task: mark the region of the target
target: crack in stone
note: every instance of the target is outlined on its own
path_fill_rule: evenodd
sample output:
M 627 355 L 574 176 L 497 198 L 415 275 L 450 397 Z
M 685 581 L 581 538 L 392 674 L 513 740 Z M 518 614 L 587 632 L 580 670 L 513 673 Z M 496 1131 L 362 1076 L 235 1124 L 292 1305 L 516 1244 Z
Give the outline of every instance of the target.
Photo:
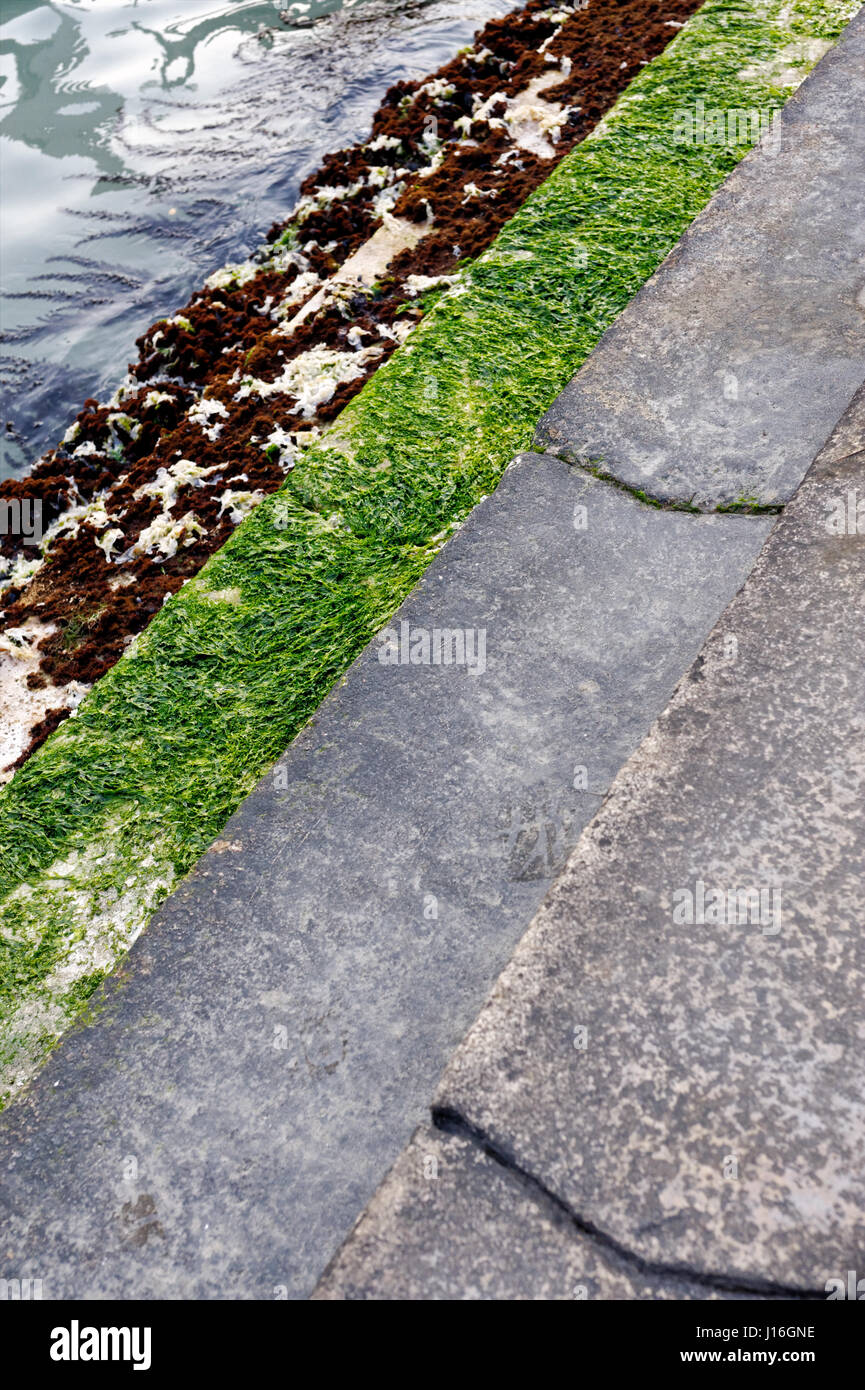
M 848 463 L 854 460 L 858 460 L 865 455 L 865 448 L 860 449 L 854 449 L 852 452 L 845 454 L 838 458 L 832 458 L 828 461 L 830 466 L 834 467 L 843 463 Z
M 496 1143 L 479 1127 L 473 1124 L 452 1106 L 434 1106 L 431 1111 L 432 1124 L 441 1132 L 458 1136 L 472 1143 L 519 1180 L 539 1205 L 551 1206 L 559 1218 L 563 1217 L 586 1239 L 601 1249 L 609 1252 L 640 1275 L 661 1280 L 695 1285 L 718 1292 L 749 1295 L 769 1300 L 826 1301 L 825 1291 L 803 1289 L 745 1275 L 729 1275 L 699 1271 L 684 1264 L 666 1264 L 648 1260 L 621 1244 L 618 1240 L 572 1209 L 568 1203 Z
M 546 456 L 558 458 L 567 463 L 569 467 L 579 470 L 625 493 L 643 505 L 656 510 L 677 511 L 697 515 L 731 515 L 760 517 L 770 515 L 780 515 L 786 507 L 783 503 L 771 504 L 743 499 L 736 502 L 701 505 L 694 504 L 693 496 L 686 501 L 678 498 L 665 498 L 627 484 L 609 470 L 590 460 L 569 457 L 564 453 L 557 453 L 548 448 L 542 451 Z

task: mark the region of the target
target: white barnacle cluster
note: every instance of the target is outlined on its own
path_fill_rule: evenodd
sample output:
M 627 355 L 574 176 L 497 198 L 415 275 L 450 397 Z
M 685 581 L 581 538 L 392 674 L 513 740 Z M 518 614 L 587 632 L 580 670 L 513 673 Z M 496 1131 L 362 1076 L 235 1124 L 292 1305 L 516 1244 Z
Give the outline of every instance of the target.
M 579 11 L 586 8 L 586 0 L 573 5 L 560 5 L 545 11 L 541 11 L 536 17 L 555 23 L 560 26 Z M 551 38 L 557 37 L 554 34 Z
M 435 104 L 440 104 L 455 94 L 455 89 L 453 84 L 442 78 L 434 78 L 421 85 L 415 94 L 414 101 L 421 97 L 426 97 Z
M 401 140 L 397 137 L 381 134 L 364 146 L 364 150 L 375 152 L 386 150 L 400 150 L 403 148 Z
M 90 440 L 86 440 L 76 447 L 72 452 L 72 457 L 76 459 L 91 457 L 102 456 L 103 452 Z
M 463 187 L 463 194 L 462 203 L 465 204 L 472 199 L 479 198 L 491 198 L 496 196 L 497 189 L 482 190 L 473 182 L 468 182 Z
M 272 457 L 275 451 L 279 465 L 285 473 L 290 472 L 294 467 L 301 452 L 321 436 L 318 427 L 312 427 L 302 430 L 288 431 L 279 426 L 275 426 L 260 448 Z
M 119 432 L 136 441 L 140 435 L 142 427 L 141 422 L 134 420 L 128 413 L 118 411 L 108 414 L 107 422 L 112 433 L 112 442 L 115 447 L 123 447 L 123 439 L 119 436 Z
M 25 553 L 19 552 L 15 557 L 0 556 L 0 594 L 10 589 L 20 589 L 30 581 L 35 573 L 41 568 L 44 561 L 40 556 L 28 558 Z
M 296 399 L 291 412 L 311 420 L 321 405 L 331 400 L 340 384 L 365 376 L 363 368 L 367 362 L 381 354 L 382 349 L 376 344 L 357 351 L 342 351 L 323 345 L 317 345 L 285 364 L 281 373 L 274 381 L 268 382 L 252 377 L 243 378 L 235 398 L 238 402 L 252 395 L 265 399 L 277 395 L 289 395 Z
M 290 268 L 294 268 L 301 272 L 308 270 L 310 263 L 306 256 L 294 246 L 278 246 L 274 253 L 270 256 L 265 264 L 267 269 L 279 272 L 287 272 Z
M 220 517 L 228 510 L 230 522 L 237 526 L 263 498 L 265 494 L 260 490 L 251 491 L 226 488 L 223 492 L 220 499 Z
M 372 209 L 374 217 L 386 226 L 393 225 L 392 209 L 398 200 L 404 188 L 403 182 L 397 182 L 383 189 L 373 200 Z
M 145 409 L 156 409 L 160 404 L 167 403 L 173 403 L 174 397 L 171 393 L 152 390 L 145 396 L 143 404 Z
M 286 294 L 270 312 L 270 317 L 278 323 L 287 316 L 290 310 L 299 304 L 324 283 L 321 277 L 314 270 L 305 270 L 292 281 Z
M 303 195 L 295 205 L 290 216 L 299 226 L 315 212 L 329 208 L 334 202 L 350 200 L 364 187 L 364 180 L 358 180 L 346 185 L 322 185 L 317 187 L 314 193 Z
M 229 419 L 229 412 L 224 403 L 216 398 L 208 397 L 202 397 L 189 408 L 187 416 L 190 421 L 199 425 L 206 438 L 214 443 L 219 436 L 223 427 L 221 421 Z
M 431 289 L 444 285 L 454 285 L 458 283 L 461 277 L 457 274 L 443 274 L 436 276 L 427 276 L 419 274 L 410 274 L 404 282 L 404 287 L 408 295 L 413 298 Z
M 206 535 L 206 530 L 199 522 L 192 511 L 187 511 L 182 518 L 176 519 L 164 513 L 160 514 L 148 527 L 144 528 L 131 549 L 130 557 L 157 551 L 167 558 L 174 557 L 181 542 L 186 546 L 191 545 L 198 536 Z
M 372 188 L 383 188 L 393 181 L 393 170 L 388 166 L 371 166 L 367 176 L 366 185 Z
M 447 153 L 447 149 L 443 144 L 439 143 L 432 147 L 432 156 L 428 164 L 422 169 L 418 170 L 418 176 L 422 178 L 428 178 L 440 168 L 446 157 Z M 437 140 L 437 137 L 433 136 L 433 140 Z
M 406 319 L 402 319 L 393 326 L 384 325 L 384 324 L 377 325 L 380 338 L 385 338 L 400 345 L 404 343 L 412 331 L 414 325 Z
M 123 541 L 123 530 L 119 527 L 111 527 L 100 536 L 96 538 L 96 543 L 97 547 L 102 550 L 106 562 L 110 562 L 114 548 Z
M 125 399 L 136 394 L 141 384 L 132 376 L 128 374 L 118 386 L 108 402 L 109 408 L 114 409 L 118 409 Z
M 255 277 L 261 268 L 260 263 L 251 259 L 244 262 L 230 264 L 216 271 L 204 281 L 207 289 L 220 289 L 245 285 Z M 152 339 L 155 346 L 156 339 Z
M 473 63 L 477 66 L 483 65 L 497 68 L 503 75 L 515 67 L 515 61 L 495 54 L 486 48 L 482 48 L 476 52 L 465 56 L 464 63 Z
M 134 494 L 134 501 L 146 496 L 156 498 L 161 502 L 163 511 L 168 512 L 174 505 L 177 499 L 177 493 L 180 488 L 197 482 L 208 474 L 215 471 L 219 465 L 203 468 L 192 460 L 182 458 L 167 467 L 160 466 L 155 480 L 139 488 Z

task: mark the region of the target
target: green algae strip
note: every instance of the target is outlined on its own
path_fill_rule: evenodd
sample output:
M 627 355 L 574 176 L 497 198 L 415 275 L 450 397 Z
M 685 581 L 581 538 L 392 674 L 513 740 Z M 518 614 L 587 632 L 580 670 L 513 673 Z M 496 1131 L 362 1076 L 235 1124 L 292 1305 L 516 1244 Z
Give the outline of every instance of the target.
M 15 776 L 0 798 L 0 890 L 4 901 L 0 946 L 0 1104 L 32 1074 L 165 897 L 218 834 L 233 810 L 306 722 L 329 689 L 399 605 L 446 539 L 497 482 L 511 457 L 530 445 L 537 420 L 748 148 L 748 144 L 678 144 L 682 110 L 755 109 L 768 115 L 788 97 L 859 7 L 856 0 L 744 3 L 710 0 L 630 86 L 600 126 L 558 166 L 483 254 L 343 412 L 319 444 L 308 450 L 279 493 L 265 500 L 160 614 L 68 720 Z

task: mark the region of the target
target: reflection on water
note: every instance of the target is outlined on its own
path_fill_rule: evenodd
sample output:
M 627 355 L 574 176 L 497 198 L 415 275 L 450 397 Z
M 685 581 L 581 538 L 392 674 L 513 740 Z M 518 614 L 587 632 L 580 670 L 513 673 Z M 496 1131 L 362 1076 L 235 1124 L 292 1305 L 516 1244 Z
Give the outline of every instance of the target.
M 112 391 L 134 355 L 134 338 L 156 318 L 177 308 L 210 271 L 255 249 L 271 222 L 289 212 L 301 180 L 327 152 L 362 137 L 386 88 L 401 77 L 420 77 L 447 60 L 488 18 L 514 8 L 515 0 L 311 0 L 306 4 L 266 0 L 0 0 L 0 140 L 3 355 L 0 360 L 0 477 L 23 472 L 61 434 L 86 397 Z

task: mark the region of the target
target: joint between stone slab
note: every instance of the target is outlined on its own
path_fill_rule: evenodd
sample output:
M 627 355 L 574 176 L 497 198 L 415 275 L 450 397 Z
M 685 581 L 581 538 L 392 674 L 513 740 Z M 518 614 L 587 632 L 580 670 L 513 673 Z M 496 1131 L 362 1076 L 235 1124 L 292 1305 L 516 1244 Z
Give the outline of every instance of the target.
M 558 451 L 548 446 L 539 451 L 549 457 L 559 458 L 569 466 L 614 487 L 650 509 L 668 511 L 677 511 L 697 515 L 729 515 L 763 517 L 769 515 L 780 515 L 785 509 L 785 503 L 761 503 L 755 499 L 743 498 L 735 502 L 719 503 L 715 505 L 697 505 L 694 501 L 695 493 L 688 499 L 663 497 L 635 487 L 624 482 L 600 460 L 571 455 L 565 450 Z
M 641 1276 L 706 1288 L 715 1292 L 755 1296 L 767 1300 L 826 1301 L 825 1291 L 802 1289 L 744 1275 L 729 1275 L 698 1270 L 685 1264 L 671 1265 L 645 1259 L 576 1211 L 532 1172 L 521 1166 L 517 1159 L 454 1107 L 436 1105 L 431 1108 L 432 1124 L 441 1132 L 459 1137 L 473 1145 L 519 1180 L 537 1204 L 551 1209 L 585 1239 L 612 1255 Z

